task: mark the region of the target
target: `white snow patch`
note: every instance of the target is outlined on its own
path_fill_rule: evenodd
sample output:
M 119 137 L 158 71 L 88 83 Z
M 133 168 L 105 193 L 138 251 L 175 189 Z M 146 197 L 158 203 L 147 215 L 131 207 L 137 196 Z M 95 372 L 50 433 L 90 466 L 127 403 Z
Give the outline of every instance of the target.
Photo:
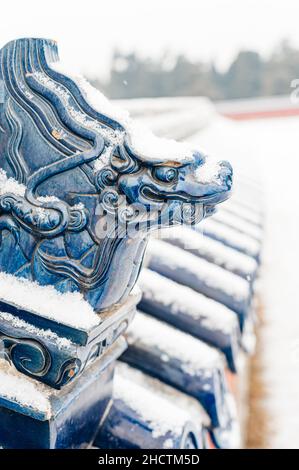
M 263 216 L 261 212 L 256 210 L 251 209 L 239 203 L 232 196 L 232 198 L 225 202 L 225 206 L 223 207 L 223 211 L 232 213 L 233 214 L 249 222 L 258 226 L 261 226 L 263 223 Z
M 61 61 L 57 62 L 51 64 L 51 68 L 58 72 L 67 76 L 73 80 L 79 87 L 83 93 L 85 98 L 89 105 L 102 114 L 112 119 L 117 121 L 121 124 L 124 125 L 129 122 L 130 118 L 128 111 L 117 106 L 110 100 L 101 92 L 96 88 L 89 83 L 77 70 L 72 70 Z
M 117 362 L 114 385 L 114 398 L 123 400 L 143 418 L 152 428 L 153 437 L 158 437 L 166 435 L 169 432 L 176 436 L 180 436 L 186 424 L 192 422 L 199 431 L 202 425 L 209 426 L 210 420 L 206 413 L 201 406 L 196 400 L 169 386 L 162 383 L 158 380 L 148 376 L 140 371 L 131 367 L 126 364 Z M 165 441 L 164 445 L 170 445 L 170 438 Z
M 227 392 L 225 394 L 225 400 L 229 417 L 230 415 L 230 424 L 229 429 L 221 433 L 223 438 L 225 438 L 227 442 L 227 448 L 232 449 L 239 449 L 241 445 L 241 430 L 236 402 L 234 397 L 231 393 Z
M 58 200 L 60 199 L 55 196 L 41 196 L 37 197 L 37 199 L 39 202 L 49 203 L 50 202 L 55 202 L 60 201 Z
M 237 272 L 250 277 L 257 271 L 257 263 L 255 259 L 229 247 L 220 242 L 204 236 L 197 231 L 185 226 L 179 226 L 169 229 L 161 230 L 160 234 L 164 240 L 175 240 L 175 244 L 187 251 L 191 250 L 193 254 L 200 256 L 228 270 L 228 271 Z
M 89 303 L 85 301 L 82 294 L 77 292 L 60 294 L 53 286 L 42 286 L 37 283 L 2 272 L 0 275 L 0 299 L 7 302 L 26 310 L 26 309 L 46 318 L 77 328 L 89 329 L 101 323 L 100 316 L 96 314 Z
M 238 324 L 236 316 L 233 312 L 223 305 L 199 293 L 188 287 L 179 284 L 155 272 L 148 269 L 143 269 L 139 278 L 138 283 L 142 290 L 144 298 L 148 300 L 154 300 L 169 308 L 169 311 L 174 314 L 181 312 L 194 318 L 200 320 L 203 325 L 208 329 L 225 333 L 230 334 L 238 329 Z
M 188 144 L 182 142 L 178 142 L 172 139 L 168 139 L 156 136 L 154 133 L 145 126 L 132 120 L 127 127 L 131 140 L 131 145 L 135 152 L 146 160 L 160 161 L 163 162 L 174 161 L 182 164 L 192 160 L 192 156 L 194 152 L 194 148 Z
M 200 425 L 204 423 L 205 427 L 210 425 L 210 419 L 203 407 L 200 404 L 197 399 L 193 398 L 170 386 L 165 384 L 158 379 L 152 377 L 133 367 L 121 362 L 117 362 L 116 369 L 116 373 L 125 377 L 132 382 L 137 383 L 156 394 L 173 403 L 175 406 L 186 410 L 191 417 L 194 423 Z M 205 375 L 209 371 L 204 371 Z
M 81 210 L 83 210 L 85 207 L 83 203 L 81 202 L 78 203 L 72 206 L 72 209 Z
M 163 436 L 170 432 L 176 436 L 178 436 L 182 434 L 184 427 L 190 420 L 189 416 L 182 410 L 166 400 L 138 384 L 132 382 L 129 378 L 120 375 L 116 373 L 114 380 L 114 400 L 119 399 L 123 401 L 131 408 L 145 421 L 151 426 L 153 438 L 157 438 Z
M 202 222 L 201 226 L 201 230 L 205 233 L 211 233 L 215 235 L 220 241 L 227 242 L 231 246 L 238 248 L 244 251 L 248 256 L 256 257 L 260 253 L 261 247 L 260 242 L 259 242 L 245 233 L 241 233 L 232 228 L 227 226 L 222 223 L 218 222 L 212 218 L 207 218 Z
M 211 158 L 207 158 L 207 159 L 203 165 L 199 167 L 198 168 L 195 172 L 195 176 L 197 181 L 200 183 L 204 184 L 206 183 L 210 184 L 212 182 L 222 184 L 222 182 L 220 176 L 220 171 L 221 167 L 218 161 Z
M 111 156 L 112 156 L 113 149 L 115 148 L 114 145 L 107 145 L 104 151 L 99 158 L 95 161 L 94 170 L 96 172 L 100 171 L 102 168 L 109 164 Z
M 186 333 L 182 332 L 171 326 L 145 314 L 138 312 L 134 320 L 130 326 L 127 333 L 127 337 L 129 344 L 143 344 L 152 348 L 157 349 L 164 355 L 178 359 L 181 363 L 182 370 L 191 375 L 197 375 L 202 369 L 213 368 L 217 368 L 222 369 L 223 365 L 223 359 L 219 352 L 197 339 Z
M 36 382 L 36 381 L 18 373 L 13 367 L 9 366 L 6 361 L 0 360 L 0 396 L 25 407 L 28 407 L 46 414 L 49 419 L 51 412 L 51 408 L 49 398 L 49 393 L 47 387 L 44 385 Z
M 111 129 L 106 126 L 102 125 L 97 121 L 86 114 L 82 112 L 75 109 L 71 104 L 71 95 L 69 91 L 62 85 L 57 83 L 49 77 L 49 76 L 42 72 L 35 72 L 32 74 L 36 80 L 56 93 L 60 98 L 67 110 L 71 117 L 75 120 L 81 125 L 93 130 L 99 133 L 106 139 L 110 142 L 112 142 L 116 145 L 122 142 L 125 134 L 121 131 Z M 60 72 L 58 63 L 54 63 L 52 68 Z M 54 128 L 53 131 L 60 133 L 60 131 Z M 74 77 L 70 77 L 75 81 Z
M 246 234 L 259 241 L 261 241 L 263 236 L 263 232 L 261 228 L 243 219 L 239 216 L 233 214 L 222 210 L 220 210 L 213 215 L 213 219 L 238 231 L 239 232 Z
M 10 314 L 6 312 L 0 312 L 0 319 L 7 321 L 12 324 L 13 327 L 19 328 L 31 334 L 35 337 L 41 337 L 47 339 L 56 343 L 59 348 L 69 348 L 72 344 L 70 340 L 64 337 L 61 337 L 49 329 L 46 330 L 38 328 L 31 324 L 22 320 L 17 317 Z
M 17 195 L 24 196 L 25 195 L 26 187 L 22 184 L 18 183 L 14 178 L 8 178 L 6 172 L 2 169 L 0 169 L 0 195 L 2 195 L 8 193 L 12 193 Z
M 174 161 L 183 163 L 191 159 L 194 149 L 192 145 L 185 143 L 178 142 L 172 139 L 160 138 L 154 135 L 152 131 L 142 124 L 136 122 L 130 117 L 128 112 L 120 108 L 107 99 L 105 95 L 95 88 L 83 77 L 79 74 L 70 70 L 61 62 L 51 63 L 51 67 L 58 72 L 69 76 L 81 89 L 87 102 L 95 109 L 102 114 L 118 122 L 129 132 L 132 149 L 140 156 L 147 160 Z M 39 79 L 44 78 L 36 73 Z
M 224 292 L 238 301 L 245 301 L 249 298 L 250 290 L 248 282 L 244 279 L 188 252 L 180 248 L 160 240 L 151 239 L 148 245 L 147 253 L 151 260 L 156 264 L 164 265 L 169 267 L 173 270 L 187 271 L 210 287 L 218 290 Z
M 166 439 L 164 443 L 163 448 L 168 449 L 174 448 L 174 444 L 172 439 Z

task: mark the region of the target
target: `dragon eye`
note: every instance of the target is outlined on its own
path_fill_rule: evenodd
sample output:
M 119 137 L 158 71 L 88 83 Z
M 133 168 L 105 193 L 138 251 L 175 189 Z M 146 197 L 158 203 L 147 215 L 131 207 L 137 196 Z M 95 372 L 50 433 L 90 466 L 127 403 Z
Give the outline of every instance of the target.
M 153 173 L 154 177 L 159 180 L 166 183 L 171 183 L 177 180 L 178 176 L 178 172 L 176 169 L 167 167 L 158 167 L 154 168 Z

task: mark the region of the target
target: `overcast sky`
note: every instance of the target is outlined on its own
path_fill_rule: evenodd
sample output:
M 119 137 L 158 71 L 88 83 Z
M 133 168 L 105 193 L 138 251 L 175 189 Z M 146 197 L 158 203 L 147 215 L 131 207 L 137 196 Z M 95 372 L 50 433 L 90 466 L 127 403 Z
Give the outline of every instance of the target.
M 157 57 L 167 50 L 173 53 L 185 52 L 191 59 L 215 60 L 221 67 L 225 67 L 240 48 L 253 48 L 266 55 L 283 38 L 287 38 L 295 45 L 299 46 L 299 0 L 47 0 L 2 0 L 0 8 L 0 44 L 3 45 L 11 39 L 24 36 L 49 37 L 58 40 L 61 57 L 72 66 L 78 64 L 81 71 L 88 74 L 105 76 L 113 49 L 116 47 L 125 51 L 136 50 L 145 56 Z

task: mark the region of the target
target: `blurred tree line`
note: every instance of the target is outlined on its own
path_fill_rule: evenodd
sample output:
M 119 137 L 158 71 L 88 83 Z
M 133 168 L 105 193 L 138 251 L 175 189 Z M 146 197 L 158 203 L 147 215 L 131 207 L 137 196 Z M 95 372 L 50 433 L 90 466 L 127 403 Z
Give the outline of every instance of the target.
M 226 71 L 219 71 L 214 63 L 192 62 L 182 54 L 172 59 L 167 54 L 158 60 L 140 58 L 136 53 L 124 54 L 116 50 L 113 56 L 110 77 L 106 84 L 97 80 L 92 80 L 93 84 L 102 90 L 111 98 L 157 97 L 166 96 L 181 96 L 204 95 L 214 100 L 242 98 L 286 94 L 290 93 L 290 83 L 295 78 L 299 78 L 299 51 L 290 45 L 287 41 L 283 41 L 268 58 L 263 58 L 257 51 L 243 50 L 239 52 Z

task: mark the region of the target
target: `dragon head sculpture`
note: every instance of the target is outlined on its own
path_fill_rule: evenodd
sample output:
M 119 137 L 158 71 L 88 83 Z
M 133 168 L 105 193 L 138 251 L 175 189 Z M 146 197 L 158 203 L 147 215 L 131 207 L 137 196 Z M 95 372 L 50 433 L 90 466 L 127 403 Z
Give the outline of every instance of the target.
M 79 290 L 97 311 L 106 309 L 126 298 L 138 278 L 149 232 L 160 226 L 167 227 L 177 223 L 196 223 L 213 212 L 215 205 L 227 199 L 232 185 L 232 168 L 228 162 L 211 163 L 208 157 L 184 144 L 157 138 L 133 125 L 127 116 L 119 114 L 100 93 L 95 91 L 84 79 L 64 72 L 59 64 L 57 46 L 54 41 L 41 39 L 20 39 L 5 46 L 0 53 L 0 183 L 0 227 L 1 231 L 0 270 L 44 284 L 53 285 L 62 292 Z

